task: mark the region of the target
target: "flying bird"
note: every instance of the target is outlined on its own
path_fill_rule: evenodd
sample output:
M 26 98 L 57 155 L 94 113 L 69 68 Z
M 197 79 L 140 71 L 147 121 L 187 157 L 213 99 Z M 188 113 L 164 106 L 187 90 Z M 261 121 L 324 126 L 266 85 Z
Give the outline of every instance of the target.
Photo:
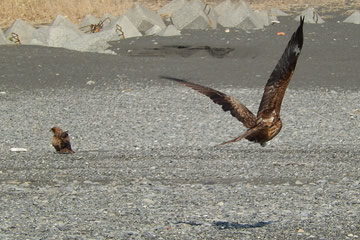
M 296 64 L 303 45 L 303 31 L 304 17 L 300 17 L 300 24 L 296 31 L 293 34 L 285 50 L 269 78 L 265 87 L 258 111 L 256 116 L 244 105 L 231 96 L 216 90 L 180 79 L 167 76 L 159 76 L 161 78 L 175 81 L 193 89 L 207 96 L 215 103 L 221 105 L 224 111 L 230 111 L 231 115 L 239 120 L 247 129 L 247 131 L 238 137 L 229 141 L 219 144 L 222 145 L 239 141 L 244 138 L 250 141 L 261 144 L 261 146 L 265 146 L 267 142 L 274 138 L 280 131 L 282 127 L 282 122 L 280 118 L 280 110 L 284 95 L 288 85 L 295 70 Z
M 54 135 L 53 134 L 52 140 L 52 144 L 55 149 L 57 153 L 74 153 L 74 152 L 71 147 L 70 140 L 70 138 L 67 132 L 58 127 L 54 127 L 49 131 L 52 131 Z

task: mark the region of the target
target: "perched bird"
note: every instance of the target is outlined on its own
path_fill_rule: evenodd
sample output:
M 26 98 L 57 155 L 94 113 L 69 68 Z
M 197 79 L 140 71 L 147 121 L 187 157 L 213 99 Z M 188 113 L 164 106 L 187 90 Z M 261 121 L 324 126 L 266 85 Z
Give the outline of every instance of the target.
M 259 143 L 263 146 L 280 132 L 282 126 L 282 122 L 280 118 L 280 111 L 283 98 L 288 85 L 295 69 L 297 61 L 303 45 L 303 31 L 304 17 L 300 17 L 300 25 L 292 36 L 283 54 L 269 78 L 265 87 L 261 102 L 256 116 L 245 106 L 239 102 L 234 98 L 216 90 L 180 79 L 167 76 L 159 76 L 161 78 L 175 81 L 193 89 L 209 97 L 215 103 L 221 105 L 224 111 L 228 111 L 244 125 L 248 130 L 238 137 L 229 141 L 219 144 L 220 145 L 236 142 L 244 138 L 255 143 Z
M 54 127 L 49 131 L 52 131 L 54 135 L 53 134 L 52 140 L 52 144 L 53 146 L 56 150 L 56 152 L 61 153 L 74 153 L 74 152 L 71 147 L 70 140 L 70 138 L 67 132 L 58 127 Z

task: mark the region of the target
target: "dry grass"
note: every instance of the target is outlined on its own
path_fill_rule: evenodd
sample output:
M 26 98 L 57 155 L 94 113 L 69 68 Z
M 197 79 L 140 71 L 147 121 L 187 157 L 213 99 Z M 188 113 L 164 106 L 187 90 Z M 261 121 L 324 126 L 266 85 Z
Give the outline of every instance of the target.
M 270 1 L 262 0 L 249 0 L 249 2 L 254 8 L 259 9 L 268 9 L 272 7 L 278 8 L 282 10 L 294 11 L 299 9 L 302 10 L 310 6 L 311 6 L 324 12 L 329 11 L 334 11 L 356 9 L 360 8 L 360 0 L 268 0 Z
M 7 28 L 15 19 L 20 18 L 34 25 L 49 23 L 58 15 L 62 15 L 66 16 L 76 24 L 85 16 L 89 14 L 100 17 L 106 13 L 110 13 L 116 17 L 126 12 L 132 6 L 135 1 L 151 9 L 157 10 L 171 0 L 0 0 L 0 28 Z M 303 9 L 309 5 L 316 7 L 335 9 L 343 8 L 341 9 L 360 8 L 360 0 L 247 0 L 253 9 L 267 9 L 271 7 L 276 7 L 285 10 Z M 206 3 L 217 4 L 224 0 L 205 0 Z M 235 2 L 240 0 L 232 0 Z
M 110 13 L 115 16 L 118 16 L 124 13 L 132 6 L 135 1 L 133 0 L 0 0 L 0 26 L 4 28 L 9 26 L 15 19 L 19 18 L 34 25 L 47 23 L 51 23 L 54 18 L 58 15 L 62 15 L 66 16 L 75 23 L 78 23 L 85 15 L 90 14 L 99 17 L 103 16 L 106 13 Z M 154 10 L 166 4 L 167 0 L 138 0 L 137 2 Z

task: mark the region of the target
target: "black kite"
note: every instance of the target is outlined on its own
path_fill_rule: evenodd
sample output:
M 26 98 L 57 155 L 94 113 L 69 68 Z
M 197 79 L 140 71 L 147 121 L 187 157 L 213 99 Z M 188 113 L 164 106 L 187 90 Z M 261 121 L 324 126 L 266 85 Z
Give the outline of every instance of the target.
M 265 146 L 267 141 L 269 141 L 279 133 L 282 127 L 282 123 L 280 117 L 280 111 L 283 98 L 288 85 L 296 67 L 297 60 L 300 54 L 303 44 L 303 31 L 304 17 L 300 17 L 300 25 L 297 30 L 292 36 L 283 54 L 277 64 L 266 84 L 261 102 L 256 116 L 245 106 L 232 97 L 216 90 L 180 79 L 166 76 L 159 76 L 162 78 L 172 80 L 191 88 L 209 97 L 215 103 L 221 105 L 224 111 L 228 111 L 248 128 L 246 132 L 234 139 L 220 144 L 221 145 L 238 141 L 244 138 L 250 141 L 261 144 L 261 146 Z
M 56 151 L 56 152 L 61 153 L 74 153 L 74 152 L 71 147 L 70 140 L 70 138 L 67 132 L 58 127 L 54 127 L 49 131 L 52 131 L 54 135 L 53 134 L 52 140 L 52 144 Z

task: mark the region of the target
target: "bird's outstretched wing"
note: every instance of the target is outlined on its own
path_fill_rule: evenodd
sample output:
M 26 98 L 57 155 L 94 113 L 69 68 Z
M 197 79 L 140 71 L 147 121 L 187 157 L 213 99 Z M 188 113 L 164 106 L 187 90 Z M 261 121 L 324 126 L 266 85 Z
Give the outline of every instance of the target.
M 279 115 L 283 98 L 287 87 L 294 72 L 296 66 L 297 60 L 301 51 L 303 44 L 303 31 L 304 17 L 300 17 L 300 25 L 295 33 L 294 32 L 284 52 L 272 73 L 265 87 L 263 96 L 258 111 L 257 116 L 263 116 L 265 117 L 270 114 L 275 110 L 276 115 Z
M 221 92 L 208 87 L 203 86 L 193 83 L 180 79 L 172 77 L 166 76 L 160 76 L 160 78 L 165 79 L 172 80 L 182 84 L 195 90 L 207 96 L 212 99 L 214 103 L 221 105 L 224 111 L 230 111 L 231 114 L 241 122 L 243 123 L 245 127 L 250 128 L 256 125 L 256 116 L 245 106 L 232 97 L 225 94 Z
M 70 140 L 70 138 L 66 132 L 65 131 L 66 135 L 63 139 L 62 137 L 61 146 L 63 149 L 67 149 L 72 151 Z
M 59 137 L 63 139 L 69 139 L 69 136 L 67 131 L 61 131 L 63 132 L 59 133 Z

